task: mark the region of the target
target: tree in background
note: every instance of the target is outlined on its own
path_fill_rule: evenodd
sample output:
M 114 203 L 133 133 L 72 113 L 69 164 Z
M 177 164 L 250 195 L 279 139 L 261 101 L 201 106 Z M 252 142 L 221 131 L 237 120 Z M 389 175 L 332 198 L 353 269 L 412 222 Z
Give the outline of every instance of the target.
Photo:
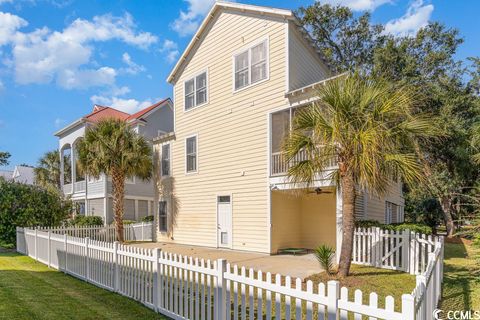
M 461 215 L 461 211 L 472 210 L 464 199 L 471 194 L 479 177 L 479 163 L 473 161 L 475 153 L 471 146 L 473 127 L 479 122 L 480 112 L 480 99 L 478 95 L 480 86 L 480 58 L 470 58 L 472 66 L 466 67 L 464 63 L 453 58 L 457 48 L 463 42 L 457 30 L 447 28 L 438 22 L 432 22 L 412 36 L 397 36 L 386 34 L 382 25 L 375 25 L 370 22 L 370 15 L 366 13 L 356 18 L 349 8 L 339 6 L 335 7 L 316 2 L 310 6 L 298 9 L 297 14 L 304 26 L 308 30 L 334 72 L 338 73 L 359 68 L 376 78 L 396 82 L 399 86 L 408 85 L 419 89 L 418 93 L 422 103 L 419 107 L 421 112 L 427 112 L 438 119 L 437 126 L 444 132 L 445 140 L 424 144 L 420 143 L 418 147 L 422 154 L 425 174 L 428 178 L 422 184 L 410 185 L 407 192 L 416 192 L 416 197 L 407 197 L 408 201 L 415 199 L 417 206 L 424 200 L 431 199 L 438 202 L 449 237 L 455 233 L 454 219 Z
M 421 181 L 422 171 L 414 148 L 420 140 L 429 138 L 435 134 L 434 125 L 426 115 L 416 114 L 416 94 L 406 87 L 398 87 L 385 82 L 367 79 L 357 74 L 334 79 L 328 82 L 318 90 L 318 101 L 311 106 L 300 110 L 294 119 L 293 129 L 286 139 L 284 146 L 287 161 L 294 163 L 287 172 L 293 183 L 311 185 L 319 174 L 329 167 L 333 154 L 338 158 L 338 170 L 333 170 L 332 177 L 336 179 L 342 190 L 342 200 L 343 234 L 339 265 L 339 276 L 343 277 L 348 276 L 351 262 L 355 224 L 355 198 L 358 191 L 364 191 L 381 196 L 385 194 L 396 176 L 409 183 Z M 307 160 L 295 161 L 300 153 L 306 153 Z
M 45 188 L 60 190 L 60 180 L 61 172 L 60 153 L 56 150 L 46 152 L 39 160 L 37 166 L 34 170 L 35 178 L 35 184 Z
M 113 197 L 113 206 L 115 218 L 116 232 L 118 241 L 123 242 L 123 225 L 124 195 L 125 179 L 130 178 L 137 177 L 141 179 L 151 179 L 153 172 L 153 161 L 152 148 L 144 138 L 133 131 L 128 124 L 123 121 L 115 119 L 109 119 L 98 122 L 95 126 L 88 128 L 83 139 L 78 144 L 78 149 L 79 163 L 85 174 L 98 178 L 103 173 L 112 177 Z
M 58 192 L 53 192 L 47 189 L 21 183 L 0 179 L 0 242 L 11 245 L 15 244 L 16 232 L 16 227 L 31 226 L 57 226 L 62 224 L 69 217 L 72 208 L 70 201 L 66 201 L 60 196 Z
M 4 166 L 9 164 L 9 162 L 8 160 L 10 157 L 11 156 L 10 153 L 6 152 L 4 152 L 0 151 L 0 166 Z

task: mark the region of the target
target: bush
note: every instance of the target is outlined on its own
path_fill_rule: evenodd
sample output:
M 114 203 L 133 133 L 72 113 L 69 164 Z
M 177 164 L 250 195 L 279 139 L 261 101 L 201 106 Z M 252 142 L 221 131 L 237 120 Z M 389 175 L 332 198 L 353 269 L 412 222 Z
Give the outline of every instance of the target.
M 326 271 L 329 276 L 333 273 L 333 260 L 335 252 L 335 251 L 332 247 L 325 245 L 321 245 L 314 249 L 314 254 L 318 261 L 322 267 Z
M 64 200 L 58 192 L 51 190 L 47 190 L 37 186 L 28 185 L 4 180 L 0 178 L 0 242 L 14 244 L 16 240 L 16 227 L 33 226 L 58 226 L 64 223 L 72 211 L 72 205 L 71 201 Z
M 154 217 L 153 215 L 149 215 L 144 217 L 141 219 L 141 221 L 146 222 L 152 222 L 154 221 Z
M 387 224 L 383 224 L 375 220 L 360 220 L 356 222 L 356 227 L 368 228 L 371 227 L 378 227 L 382 229 L 390 230 L 401 231 L 409 229 L 411 231 L 428 235 L 432 233 L 432 228 L 428 225 L 417 223 L 405 223 Z
M 123 220 L 123 224 L 126 225 L 137 223 L 137 221 L 131 220 Z
M 74 226 L 96 226 L 103 225 L 104 223 L 102 217 L 98 216 L 89 216 L 77 215 L 74 219 L 70 220 L 68 224 Z

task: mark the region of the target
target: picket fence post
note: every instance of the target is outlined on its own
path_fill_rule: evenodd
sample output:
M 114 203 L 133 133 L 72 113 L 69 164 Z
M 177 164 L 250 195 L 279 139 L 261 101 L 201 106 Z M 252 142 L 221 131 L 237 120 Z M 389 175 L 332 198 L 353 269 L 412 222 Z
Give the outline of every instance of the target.
M 141 233 L 142 241 L 145 241 L 144 232 L 144 222 L 141 222 Z
M 34 242 L 35 256 L 34 255 L 35 259 L 36 260 L 38 261 L 38 256 L 37 249 L 38 251 L 37 242 L 37 228 L 35 228 L 34 236 L 35 236 Z
M 409 263 L 410 261 L 409 268 L 409 273 L 413 275 L 416 274 L 416 264 L 415 262 L 417 257 L 416 254 L 416 233 L 412 232 L 410 232 L 410 236 L 409 255 Z
M 85 249 L 86 267 L 86 273 L 85 277 L 88 283 L 89 281 L 90 283 L 90 251 L 89 249 L 90 239 L 91 238 L 87 237 L 85 239 Z
M 374 247 L 375 255 L 375 261 L 373 265 L 373 266 L 378 267 L 380 267 L 382 263 L 382 250 L 383 246 L 382 231 L 379 227 L 375 227 L 375 243 Z
M 226 281 L 223 274 L 227 271 L 226 268 L 227 263 L 225 259 L 218 259 L 216 267 L 217 267 L 216 285 L 215 290 L 215 294 L 214 305 L 215 315 L 214 320 L 224 320 L 226 317 Z
M 51 232 L 49 229 L 48 233 L 48 237 L 47 252 L 48 258 L 47 263 L 48 261 L 48 266 L 50 269 L 51 265 Z
M 119 290 L 119 283 L 120 283 L 119 279 L 119 275 L 118 256 L 118 243 L 116 240 L 113 244 L 113 259 L 114 279 L 113 283 L 114 291 L 114 292 L 118 292 Z
M 401 303 L 402 308 L 401 313 L 402 311 L 402 319 L 405 320 L 415 320 L 415 301 L 414 297 L 410 294 L 403 294 L 401 298 L 402 300 L 402 305 Z
M 421 303 L 422 305 L 419 310 L 423 311 L 422 312 L 420 316 L 419 320 L 427 319 L 427 305 L 429 297 L 426 285 L 426 277 L 423 275 L 417 275 L 416 278 L 416 287 L 420 287 L 421 289 L 421 293 L 423 293 L 423 299 Z
M 67 261 L 68 256 L 67 252 L 68 248 L 67 241 L 67 235 L 65 232 L 64 237 L 64 255 L 65 253 L 64 262 L 64 268 L 66 273 L 68 272 Z
M 332 281 L 328 281 L 327 286 L 327 312 L 328 316 L 327 319 L 330 320 L 337 320 L 338 318 L 338 301 L 340 297 L 340 284 L 338 281 L 330 280 Z
M 154 259 L 152 267 L 153 279 L 153 298 L 154 310 L 157 311 L 159 310 L 159 295 L 161 294 L 159 284 L 160 281 L 159 276 L 160 275 L 159 270 L 160 269 L 159 264 L 160 248 L 155 248 L 153 252 L 153 259 Z

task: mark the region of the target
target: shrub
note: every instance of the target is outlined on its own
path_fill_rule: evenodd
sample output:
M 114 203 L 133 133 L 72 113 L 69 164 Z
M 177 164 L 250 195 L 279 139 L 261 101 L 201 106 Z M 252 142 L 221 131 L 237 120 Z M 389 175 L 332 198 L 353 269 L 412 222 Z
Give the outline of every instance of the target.
M 137 221 L 131 220 L 123 220 L 123 224 L 126 225 L 137 223 Z
M 333 260 L 335 252 L 335 250 L 331 247 L 327 245 L 321 245 L 314 249 L 314 254 L 318 261 L 322 267 L 327 273 L 330 276 L 333 272 Z
M 73 226 L 94 226 L 103 225 L 104 223 L 102 217 L 98 216 L 89 216 L 77 215 L 75 218 L 69 221 L 69 224 Z
M 432 228 L 427 225 L 419 223 L 405 223 L 387 224 L 383 224 L 377 221 L 373 220 L 360 220 L 356 222 L 356 227 L 368 228 L 371 227 L 378 227 L 382 229 L 390 230 L 401 231 L 409 229 L 411 231 L 428 235 L 432 233 Z
M 141 221 L 146 222 L 152 222 L 154 221 L 154 217 L 153 215 L 149 215 L 144 217 L 141 219 Z
M 56 191 L 44 189 L 40 187 L 5 180 L 0 178 L 0 242 L 14 244 L 16 237 L 16 227 L 33 226 L 59 226 L 64 223 L 72 211 L 72 202 L 66 200 Z

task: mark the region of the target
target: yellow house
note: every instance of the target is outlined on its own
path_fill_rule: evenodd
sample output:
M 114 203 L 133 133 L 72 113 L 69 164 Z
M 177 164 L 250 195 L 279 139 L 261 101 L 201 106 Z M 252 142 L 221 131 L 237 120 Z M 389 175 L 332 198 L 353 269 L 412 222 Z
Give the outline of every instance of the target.
M 286 177 L 287 164 L 283 162 L 280 148 L 281 138 L 289 127 L 296 109 L 314 100 L 315 87 L 333 76 L 307 34 L 301 27 L 291 11 L 287 10 L 224 2 L 216 2 L 208 14 L 168 77 L 168 82 L 173 85 L 174 109 L 174 132 L 157 137 L 154 144 L 157 157 L 156 184 L 158 190 L 155 201 L 157 241 L 269 253 L 276 253 L 279 249 L 291 247 L 312 248 L 324 243 L 337 247 L 341 244 L 342 203 L 339 190 L 326 174 L 320 174 L 313 188 L 292 192 L 294 187 Z M 400 183 L 396 183 L 387 197 L 381 199 L 360 193 L 357 198 L 357 218 L 390 222 L 403 221 L 403 201 Z

